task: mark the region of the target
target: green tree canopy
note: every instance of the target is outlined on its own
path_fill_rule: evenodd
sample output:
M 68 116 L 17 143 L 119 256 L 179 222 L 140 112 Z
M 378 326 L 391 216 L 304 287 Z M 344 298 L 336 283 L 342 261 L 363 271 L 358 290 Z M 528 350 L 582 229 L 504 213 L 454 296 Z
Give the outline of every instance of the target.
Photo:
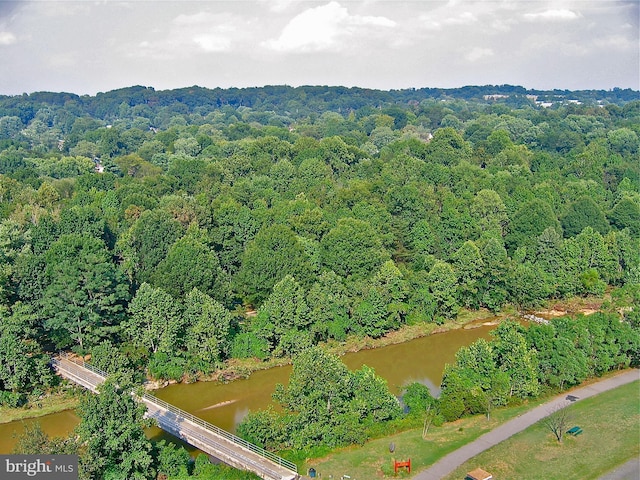
M 566 213 L 562 219 L 562 223 L 563 231 L 566 237 L 571 237 L 580 233 L 585 227 L 589 226 L 603 235 L 605 235 L 609 229 L 609 224 L 602 209 L 596 204 L 594 200 L 588 197 L 584 197 L 570 205 Z
M 338 224 L 325 235 L 320 242 L 322 263 L 328 269 L 345 278 L 352 276 L 363 278 L 371 275 L 382 263 L 388 259 L 388 253 L 384 250 L 377 234 L 367 222 L 351 218 L 339 219 Z
M 155 479 L 155 472 L 153 466 L 152 445 L 145 435 L 143 428 L 144 406 L 136 402 L 129 392 L 121 391 L 112 383 L 108 381 L 101 386 L 99 395 L 87 394 L 78 410 L 81 421 L 76 430 L 81 444 L 86 450 L 82 458 L 82 465 L 91 478 L 124 478 L 134 480 Z
M 215 253 L 196 235 L 188 234 L 178 240 L 168 249 L 166 257 L 158 264 L 153 273 L 152 280 L 154 285 L 179 298 L 183 297 L 194 288 L 217 298 L 224 298 L 223 286 L 221 281 L 222 273 L 218 259 Z
M 560 223 L 555 214 L 548 203 L 539 199 L 533 199 L 523 204 L 515 213 L 512 217 L 509 227 L 509 231 L 505 239 L 509 251 L 513 251 L 518 247 L 534 245 L 538 236 L 547 228 L 551 227 L 560 232 Z
M 283 225 L 277 224 L 264 227 L 260 230 L 254 239 L 248 242 L 243 256 L 242 265 L 236 279 L 239 288 L 247 300 L 253 303 L 261 303 L 269 294 L 274 286 L 278 282 L 286 275 L 290 275 L 304 282 L 308 280 L 310 273 L 308 258 L 303 246 L 291 229 Z
M 124 276 L 111 261 L 111 257 L 103 242 L 95 238 L 77 234 L 61 235 L 45 255 L 46 268 L 45 273 L 46 284 L 40 300 L 40 305 L 45 327 L 55 340 L 58 347 L 64 348 L 76 344 L 81 350 L 96 344 L 102 339 L 112 334 L 122 318 L 125 302 L 129 299 L 128 285 Z

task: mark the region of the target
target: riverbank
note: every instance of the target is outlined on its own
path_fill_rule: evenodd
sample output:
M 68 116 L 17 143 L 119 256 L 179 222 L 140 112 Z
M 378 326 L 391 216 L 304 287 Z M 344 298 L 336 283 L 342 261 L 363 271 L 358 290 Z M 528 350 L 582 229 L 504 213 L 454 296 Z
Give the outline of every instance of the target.
M 462 310 L 456 319 L 440 325 L 425 323 L 405 326 L 378 339 L 351 336 L 344 342 L 328 342 L 322 345 L 331 352 L 340 356 L 364 350 L 376 349 L 387 346 L 400 344 L 431 335 L 459 329 L 472 329 L 487 325 L 495 325 L 508 318 L 516 318 L 520 315 L 512 306 L 496 315 L 487 310 L 470 311 Z M 40 401 L 40 407 L 35 404 L 21 408 L 0 408 L 0 423 L 42 416 L 75 408 L 80 399 L 60 389 L 57 393 L 51 393 Z M 200 376 L 197 380 L 203 382 L 216 382 L 224 384 L 240 379 L 248 378 L 252 373 L 291 364 L 291 358 L 277 358 L 264 361 L 253 359 L 231 359 L 225 363 L 225 367 L 208 376 Z M 575 299 L 562 303 L 554 302 L 532 313 L 544 316 L 552 316 L 552 310 L 557 312 L 563 310 L 571 313 L 580 313 L 582 309 L 591 309 L 602 304 L 603 299 Z M 148 389 L 159 389 L 176 382 L 149 382 Z M 195 379 L 185 379 L 183 383 L 192 383 Z
M 24 407 L 13 408 L 5 407 L 0 408 L 0 424 L 8 423 L 31 418 L 35 418 L 68 410 L 77 408 L 80 401 L 79 395 L 74 394 L 75 388 L 70 392 L 57 392 L 51 393 L 35 402 L 33 402 Z
M 379 348 L 403 343 L 420 338 L 461 328 L 474 328 L 486 325 L 496 325 L 509 318 L 520 319 L 525 312 L 519 312 L 514 305 L 506 305 L 500 312 L 495 313 L 483 308 L 476 310 L 461 309 L 456 318 L 440 325 L 433 323 L 420 323 L 412 325 L 406 325 L 379 338 L 350 336 L 343 342 L 331 340 L 320 345 L 330 352 L 339 356 L 364 350 Z M 290 364 L 293 360 L 289 357 L 260 360 L 255 358 L 245 359 L 231 359 L 227 361 L 225 367 L 209 375 L 198 376 L 197 381 L 217 381 L 225 383 L 241 378 L 247 378 L 254 372 Z M 527 312 L 542 318 L 549 319 L 569 315 L 583 314 L 587 315 L 597 312 L 604 303 L 611 300 L 611 296 L 608 292 L 602 297 L 578 297 L 562 300 L 550 300 L 544 306 Z M 153 384 L 152 389 L 162 388 L 172 382 L 163 382 L 159 384 Z
M 518 313 L 515 309 L 509 308 L 497 314 L 485 309 L 481 309 L 474 311 L 462 310 L 455 320 L 451 320 L 439 325 L 432 323 L 422 323 L 411 325 L 406 325 L 379 338 L 350 336 L 343 342 L 332 340 L 319 344 L 332 353 L 339 356 L 364 350 L 374 349 L 403 343 L 420 338 L 461 328 L 472 328 L 488 324 L 494 325 L 508 318 L 518 317 Z M 242 378 L 248 378 L 253 372 L 292 364 L 292 357 L 282 357 L 260 360 L 255 358 L 243 359 L 231 359 L 227 361 L 225 367 L 209 375 L 203 375 L 198 377 L 197 381 L 217 381 L 225 383 Z M 160 388 L 174 382 L 164 382 L 160 384 L 153 384 L 152 388 Z

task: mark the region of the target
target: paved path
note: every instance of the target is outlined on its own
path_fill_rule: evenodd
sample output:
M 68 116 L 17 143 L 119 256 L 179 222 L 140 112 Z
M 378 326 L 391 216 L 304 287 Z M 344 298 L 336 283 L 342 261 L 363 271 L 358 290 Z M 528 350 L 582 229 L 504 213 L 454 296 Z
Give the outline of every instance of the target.
M 452 452 L 427 469 L 412 477 L 416 480 L 439 480 L 450 473 L 463 463 L 487 449 L 505 440 L 547 416 L 556 408 L 570 404 L 567 398 L 568 394 L 575 397 L 575 401 L 590 397 L 640 379 L 640 370 L 632 369 L 584 387 L 580 387 L 562 394 L 552 400 L 537 407 L 505 423 L 480 437 L 474 441 Z
M 640 457 L 636 457 L 621 465 L 612 471 L 602 476 L 601 476 L 599 480 L 638 480 L 640 477 Z

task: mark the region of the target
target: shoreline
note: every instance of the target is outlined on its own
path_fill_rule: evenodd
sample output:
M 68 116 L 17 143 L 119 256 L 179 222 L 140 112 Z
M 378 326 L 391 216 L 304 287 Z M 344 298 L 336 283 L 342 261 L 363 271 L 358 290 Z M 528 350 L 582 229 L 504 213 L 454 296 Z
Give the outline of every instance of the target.
M 500 312 L 495 314 L 485 309 L 480 309 L 475 311 L 461 310 L 456 319 L 448 321 L 441 325 L 430 323 L 422 323 L 411 325 L 406 325 L 379 338 L 363 337 L 349 337 L 343 342 L 330 341 L 319 344 L 330 352 L 339 356 L 350 353 L 404 343 L 420 338 L 458 329 L 469 329 L 487 325 L 496 325 L 509 318 L 522 317 L 523 313 L 508 305 Z M 224 367 L 212 374 L 199 376 L 195 379 L 183 378 L 182 383 L 209 382 L 229 383 L 235 380 L 247 378 L 254 372 L 291 364 L 292 357 L 281 357 L 263 361 L 256 359 L 231 359 L 226 361 Z M 43 406 L 39 407 L 32 404 L 24 408 L 0 408 L 0 424 L 43 416 L 77 408 L 81 398 L 74 396 L 70 396 L 68 391 L 51 392 L 39 402 Z M 583 313 L 590 314 L 596 311 L 595 306 L 600 307 L 607 297 L 597 298 L 577 298 L 564 301 L 550 301 L 542 308 L 534 310 L 534 314 L 554 317 Z M 149 391 L 157 390 L 178 382 L 174 381 L 159 381 L 149 380 L 145 387 Z

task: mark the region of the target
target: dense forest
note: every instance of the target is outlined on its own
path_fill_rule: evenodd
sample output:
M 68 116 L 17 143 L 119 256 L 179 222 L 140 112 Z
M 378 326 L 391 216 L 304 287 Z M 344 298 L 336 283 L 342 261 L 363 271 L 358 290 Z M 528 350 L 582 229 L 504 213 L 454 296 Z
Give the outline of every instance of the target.
M 438 90 L 378 91 L 322 87 L 209 90 L 197 88 L 160 92 L 140 86 L 89 97 L 49 93 L 0 98 L 0 310 L 2 342 L 0 346 L 0 403 L 17 405 L 52 382 L 44 352 L 66 350 L 93 354 L 93 361 L 106 371 L 145 371 L 155 378 L 175 378 L 214 371 L 227 358 L 290 356 L 331 338 L 341 342 L 349 335 L 379 337 L 408 323 L 445 321 L 463 308 L 499 310 L 508 303 L 523 309 L 552 298 L 604 293 L 608 288 L 640 283 L 640 167 L 639 162 L 640 104 L 638 92 L 529 92 L 515 86 Z M 535 95 L 557 98 L 547 109 L 536 103 Z
M 116 374 L 119 386 L 138 384 L 144 376 L 175 380 L 214 372 L 231 358 L 296 357 L 291 383 L 275 392 L 282 412 L 254 412 L 239 429 L 245 436 L 271 449 L 362 443 L 377 428 L 404 417 L 401 407 L 370 368 L 349 373 L 341 362 L 315 347 L 327 341 L 341 342 L 350 337 L 378 337 L 409 324 L 446 322 L 464 309 L 532 308 L 550 299 L 613 293 L 622 306 L 637 305 L 640 295 L 640 93 L 631 90 L 537 92 L 511 86 L 380 91 L 334 87 L 279 87 L 209 90 L 197 87 L 159 92 L 142 86 L 88 96 L 44 92 L 0 99 L 0 405 L 18 406 L 39 396 L 56 381 L 47 363 L 50 353 L 61 350 L 91 355 L 93 365 Z M 446 369 L 441 398 L 436 403 L 424 386 L 412 385 L 403 398 L 410 412 L 430 412 L 437 423 L 537 395 L 543 388 L 562 388 L 638 360 L 638 309 L 624 308 L 618 312 L 524 328 L 511 322 L 501 326 L 491 342 L 481 341 L 459 352 L 456 363 Z M 96 458 L 88 478 L 100 478 L 108 468 L 129 468 L 130 473 L 184 467 L 186 455 L 170 446 L 151 447 L 136 429 L 121 432 L 138 450 L 125 466 L 90 429 L 106 421 L 99 416 L 111 398 L 129 427 L 142 419 L 132 399 L 111 386 L 81 409 L 81 435 Z M 52 449 L 61 453 L 73 448 L 63 443 Z

